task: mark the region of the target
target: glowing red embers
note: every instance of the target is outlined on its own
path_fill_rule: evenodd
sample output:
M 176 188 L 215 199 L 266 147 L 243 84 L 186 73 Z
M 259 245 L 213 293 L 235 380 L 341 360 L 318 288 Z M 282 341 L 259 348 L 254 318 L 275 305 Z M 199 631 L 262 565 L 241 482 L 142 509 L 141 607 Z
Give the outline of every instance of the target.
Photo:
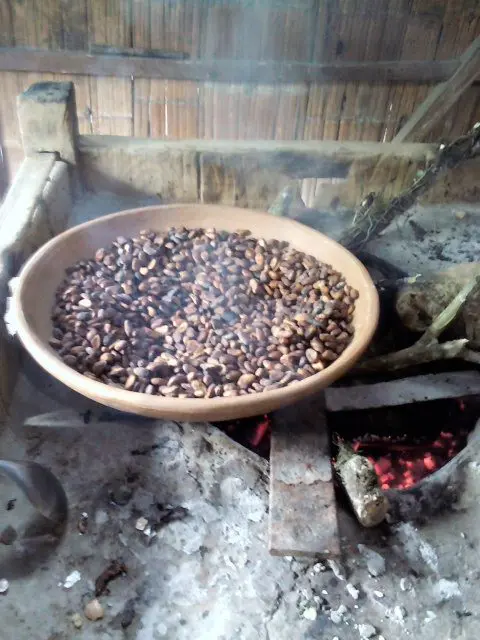
M 265 438 L 270 438 L 271 428 L 269 419 L 267 415 L 264 415 L 264 419 L 257 424 L 254 430 L 253 434 L 250 439 L 250 443 L 253 448 L 258 448 Z
M 386 437 L 378 437 L 373 440 L 358 438 L 352 444 L 355 451 L 367 456 L 374 467 L 382 489 L 406 489 L 412 487 L 421 480 L 443 466 L 461 450 L 466 434 L 462 432 L 457 439 L 451 432 L 441 432 L 434 441 L 423 441 L 415 443 L 400 441 Z

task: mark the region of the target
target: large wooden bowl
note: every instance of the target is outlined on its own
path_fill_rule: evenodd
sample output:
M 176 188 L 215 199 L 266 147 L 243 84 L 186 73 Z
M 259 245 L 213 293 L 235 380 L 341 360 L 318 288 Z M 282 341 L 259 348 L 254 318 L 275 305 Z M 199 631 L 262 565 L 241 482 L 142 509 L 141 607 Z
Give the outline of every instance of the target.
M 324 235 L 296 222 L 264 213 L 232 207 L 193 204 L 145 207 L 112 214 L 67 230 L 44 245 L 31 257 L 22 270 L 13 303 L 20 340 L 35 360 L 48 372 L 69 387 L 95 401 L 114 408 L 146 416 L 195 421 L 231 419 L 261 414 L 291 403 L 316 392 L 334 382 L 353 366 L 369 344 L 377 324 L 379 309 L 377 292 L 364 266 L 346 249 Z M 284 388 L 237 397 L 202 399 L 184 399 L 155 396 L 120 389 L 86 377 L 64 364 L 48 343 L 52 331 L 51 314 L 55 291 L 64 277 L 66 268 L 78 260 L 92 257 L 99 247 L 107 245 L 120 235 L 128 237 L 137 234 L 141 229 L 164 230 L 172 226 L 199 227 L 214 227 L 225 230 L 249 229 L 254 236 L 287 241 L 300 250 L 330 264 L 344 275 L 348 283 L 359 291 L 354 318 L 355 333 L 352 342 L 337 360 L 323 371 Z

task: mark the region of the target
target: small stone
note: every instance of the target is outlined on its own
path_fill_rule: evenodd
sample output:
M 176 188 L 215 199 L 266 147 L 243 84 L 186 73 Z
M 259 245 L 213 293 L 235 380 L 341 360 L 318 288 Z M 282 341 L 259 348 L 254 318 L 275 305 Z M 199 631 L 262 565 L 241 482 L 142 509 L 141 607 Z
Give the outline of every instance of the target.
M 81 580 L 81 575 L 79 571 L 78 570 L 74 570 L 73 572 L 68 575 L 63 584 L 64 589 L 69 589 L 73 587 L 75 584 Z
M 139 531 L 145 531 L 146 528 L 148 524 L 148 520 L 144 517 L 139 517 L 135 524 L 135 528 Z
M 342 603 L 338 608 L 337 610 L 331 610 L 330 613 L 330 620 L 335 624 L 339 624 L 343 621 L 344 615 L 347 612 L 347 608 Z
M 401 578 L 400 581 L 400 589 L 405 592 L 411 590 L 412 586 L 413 586 L 411 580 L 408 578 Z
M 88 514 L 84 511 L 81 515 L 77 524 L 77 526 L 79 533 L 83 535 L 87 533 L 88 529 Z
M 444 579 L 440 579 L 433 587 L 433 594 L 436 604 L 440 604 L 449 600 L 455 597 L 460 597 L 461 593 L 457 582 Z
M 467 215 L 465 211 L 461 210 L 455 212 L 455 216 L 457 220 L 461 220 L 465 219 L 466 215 Z
M 376 590 L 373 592 L 376 597 L 381 599 L 382 598 L 384 597 L 384 593 L 380 591 Z
M 424 617 L 424 622 L 427 623 L 429 623 L 435 619 L 436 619 L 437 616 L 436 615 L 433 611 L 429 610 L 427 610 L 426 615 L 425 619 Z
M 313 572 L 315 573 L 319 573 L 325 571 L 325 565 L 323 565 L 323 563 L 318 562 L 320 563 L 316 563 L 313 567 Z
M 321 591 L 322 595 L 328 595 L 328 591 L 324 589 Z
M 72 623 L 76 629 L 81 629 L 83 625 L 83 620 L 80 614 L 76 613 L 72 615 L 71 620 Z
M 376 636 L 376 630 L 374 626 L 368 623 L 364 624 L 362 624 L 358 625 L 358 629 L 360 636 L 362 639 L 367 638 L 365 639 L 372 638 L 375 634 Z
M 98 599 L 94 599 L 85 605 L 84 613 L 87 619 L 94 621 L 104 618 L 104 611 L 102 606 Z
M 385 639 L 383 635 L 379 635 L 378 638 L 378 640 L 385 640 Z
M 8 526 L 4 528 L 0 534 L 0 543 L 6 545 L 10 545 L 14 543 L 17 537 L 17 532 L 12 526 L 8 525 Z
M 346 590 L 349 594 L 354 600 L 358 600 L 360 591 L 352 584 L 347 582 L 346 589 Z
M 328 565 L 337 579 L 341 581 L 345 581 L 346 577 L 344 573 L 342 568 L 340 566 L 336 561 L 332 559 L 328 559 L 327 562 Z
M 313 621 L 316 620 L 317 616 L 317 609 L 314 607 L 307 607 L 302 614 L 305 619 Z
M 362 544 L 358 544 L 358 550 L 366 560 L 367 564 L 367 568 L 369 572 L 372 576 L 377 577 L 384 574 L 386 569 L 385 559 L 377 552 L 373 550 Z
M 9 581 L 6 579 L 0 579 L 0 594 L 5 594 L 8 592 L 9 586 Z
M 407 611 L 406 610 L 403 606 L 398 606 L 398 605 L 394 607 L 391 617 L 392 620 L 398 623 L 403 623 L 404 619 L 407 615 Z

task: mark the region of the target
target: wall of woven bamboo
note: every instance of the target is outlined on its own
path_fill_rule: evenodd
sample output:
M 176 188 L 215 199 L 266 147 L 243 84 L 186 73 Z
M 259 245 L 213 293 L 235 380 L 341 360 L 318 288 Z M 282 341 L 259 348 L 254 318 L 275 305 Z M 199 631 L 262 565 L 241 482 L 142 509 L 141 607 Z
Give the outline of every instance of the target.
M 1 0 L 0 5 L 0 47 L 41 47 L 54 50 L 88 50 L 93 45 L 165 50 L 184 53 L 199 59 L 243 59 L 310 62 L 415 60 L 430 61 L 457 58 L 480 33 L 480 2 L 474 0 L 258 0 Z M 430 84 L 340 82 L 263 85 L 181 81 L 128 77 L 99 77 L 74 75 L 81 133 L 167 138 L 296 139 L 370 140 L 389 141 L 428 92 Z M 0 142 L 4 166 L 4 180 L 12 175 L 22 156 L 15 107 L 15 96 L 33 82 L 69 77 L 52 73 L 0 72 Z M 480 88 L 474 85 L 430 136 L 430 140 L 447 140 L 467 130 L 480 116 Z

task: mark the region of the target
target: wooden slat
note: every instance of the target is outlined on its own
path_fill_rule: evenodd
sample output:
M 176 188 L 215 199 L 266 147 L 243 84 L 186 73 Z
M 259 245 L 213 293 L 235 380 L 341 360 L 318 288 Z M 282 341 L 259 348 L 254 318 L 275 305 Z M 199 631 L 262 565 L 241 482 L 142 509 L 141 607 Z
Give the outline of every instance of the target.
M 277 140 L 286 140 L 303 139 L 303 135 L 307 103 L 307 85 L 292 85 L 280 88 L 278 94 L 274 136 Z
M 193 56 L 197 54 L 199 47 L 199 24 L 197 16 L 200 8 L 199 3 L 186 0 L 152 0 L 150 4 L 150 18 L 151 48 L 177 52 L 182 52 Z
M 303 139 L 306 140 L 324 140 L 325 113 L 327 99 L 329 91 L 328 87 L 312 83 L 309 87 L 308 97 Z
M 0 4 L 0 46 L 5 47 L 11 46 L 15 44 L 14 29 L 14 9 L 10 0 L 3 0 Z
M 127 47 L 132 46 L 131 41 L 130 16 L 130 4 L 129 0 L 87 0 L 88 4 L 88 20 L 90 44 L 94 44 L 123 47 Z M 107 73 L 101 75 L 110 75 Z
M 3 47 L 0 51 L 0 71 L 26 71 L 89 75 L 93 76 L 140 77 L 199 81 L 268 83 L 331 82 L 355 81 L 360 82 L 438 82 L 449 78 L 459 65 L 457 60 L 429 61 L 353 62 L 342 62 L 319 64 L 269 61 L 263 62 L 240 60 L 176 60 L 137 56 L 93 55 L 78 51 L 53 51 Z
M 62 29 L 63 43 L 62 48 L 69 50 L 79 50 L 88 49 L 89 43 L 88 20 L 88 0 L 77 0 L 73 1 L 60 3 L 61 11 Z
M 480 75 L 480 37 L 478 37 L 461 58 L 461 65 L 448 81 L 434 88 L 423 103 L 417 108 L 415 112 L 393 140 L 399 142 L 410 140 L 422 140 L 435 125 L 459 99 L 462 95 Z
M 453 398 L 458 398 L 480 394 L 480 373 L 476 371 L 465 371 L 422 375 L 391 381 L 351 387 L 331 387 L 325 390 L 326 408 L 330 412 L 361 410 L 404 405 L 416 402 L 422 402 Z
M 432 59 L 435 57 L 438 41 L 442 31 L 442 27 L 445 10 L 445 3 L 437 0 L 413 0 L 404 39 L 401 57 L 405 59 L 415 60 Z
M 327 424 L 323 406 L 323 396 L 302 402 L 273 413 L 270 464 L 269 552 L 274 555 L 298 555 L 328 558 L 340 555 L 340 546 Z

